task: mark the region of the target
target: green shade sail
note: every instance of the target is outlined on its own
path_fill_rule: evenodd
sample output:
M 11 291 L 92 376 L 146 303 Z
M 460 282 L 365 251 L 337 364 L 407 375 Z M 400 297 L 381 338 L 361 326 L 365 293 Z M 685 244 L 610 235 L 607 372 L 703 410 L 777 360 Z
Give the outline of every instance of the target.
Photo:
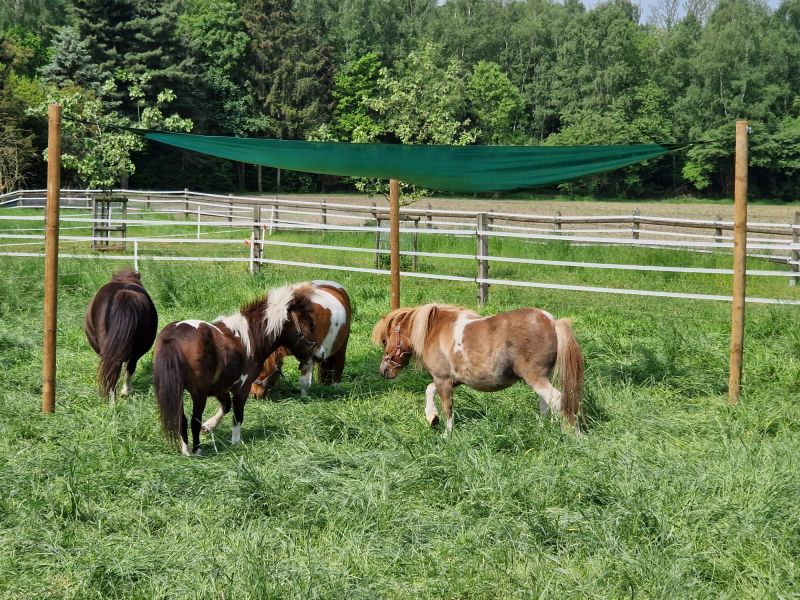
M 674 150 L 677 146 L 657 144 L 553 147 L 545 146 L 441 146 L 339 143 L 208 136 L 165 132 L 147 132 L 144 137 L 151 140 L 205 154 L 246 163 L 304 172 L 343 176 L 396 179 L 430 189 L 460 192 L 475 192 L 509 190 L 549 185 L 619 168 L 658 157 Z

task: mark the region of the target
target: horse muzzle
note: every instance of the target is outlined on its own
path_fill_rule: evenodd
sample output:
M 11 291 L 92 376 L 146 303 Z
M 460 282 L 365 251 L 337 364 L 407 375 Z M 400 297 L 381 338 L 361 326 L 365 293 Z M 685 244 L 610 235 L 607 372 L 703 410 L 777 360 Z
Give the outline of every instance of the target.
M 395 379 L 397 376 L 397 369 L 393 368 L 387 361 L 383 361 L 379 368 L 379 372 L 381 376 L 387 379 Z

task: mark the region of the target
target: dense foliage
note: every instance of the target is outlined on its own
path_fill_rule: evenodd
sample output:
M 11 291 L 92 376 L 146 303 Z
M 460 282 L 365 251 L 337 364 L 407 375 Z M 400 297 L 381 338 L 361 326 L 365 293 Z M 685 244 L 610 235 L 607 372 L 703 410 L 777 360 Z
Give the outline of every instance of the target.
M 711 141 L 662 160 L 570 184 L 571 189 L 603 195 L 645 195 L 691 193 L 715 196 L 730 194 L 734 120 L 752 121 L 752 191 L 758 195 L 796 201 L 800 180 L 800 0 L 784 0 L 774 11 L 760 0 L 698 0 L 686 3 L 682 12 L 674 0 L 659 0 L 648 23 L 641 23 L 640 7 L 629 0 L 610 0 L 589 9 L 578 0 L 406 0 L 102 0 L 15 0 L 0 7 L 0 190 L 42 184 L 44 133 L 41 102 L 54 96 L 77 93 L 123 123 L 140 124 L 146 98 L 171 97 L 169 110 L 192 122 L 195 133 L 354 141 L 473 144 L 582 144 Z M 149 145 L 125 155 L 132 184 L 144 187 L 256 188 L 256 169 Z M 353 182 L 285 173 L 281 182 L 270 169 L 264 170 L 264 186 L 300 190 L 351 186 Z M 66 181 L 79 186 L 90 182 L 85 173 L 70 171 Z

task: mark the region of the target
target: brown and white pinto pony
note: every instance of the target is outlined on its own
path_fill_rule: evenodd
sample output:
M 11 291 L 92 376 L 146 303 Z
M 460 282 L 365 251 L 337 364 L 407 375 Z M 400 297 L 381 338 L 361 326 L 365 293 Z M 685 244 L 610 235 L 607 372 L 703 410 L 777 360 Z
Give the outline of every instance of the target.
M 506 388 L 521 379 L 534 389 L 539 398 L 540 412 L 544 415 L 548 409 L 561 412 L 576 429 L 583 383 L 584 361 L 569 320 L 555 318 L 545 311 L 533 308 L 524 308 L 483 318 L 471 310 L 448 305 L 427 304 L 414 308 L 403 308 L 392 311 L 377 323 L 372 333 L 373 342 L 384 345 L 384 354 L 379 370 L 383 377 L 393 380 L 414 356 L 434 379 L 426 391 L 426 417 L 429 425 L 436 426 L 439 416 L 434 401 L 435 393 L 439 394 L 446 424 L 446 435 L 453 429 L 452 392 L 461 383 L 479 391 L 496 391 Z M 549 381 L 551 375 L 559 378 L 563 386 L 563 395 Z
M 86 336 L 91 346 L 100 357 L 97 376 L 101 395 L 113 404 L 116 400 L 116 389 L 123 363 L 127 363 L 125 382 L 121 391 L 122 395 L 130 395 L 131 379 L 138 361 L 150 348 L 155 340 L 157 328 L 157 314 L 155 306 L 142 284 L 139 273 L 127 268 L 113 275 L 110 282 L 101 287 L 90 302 L 86 313 L 84 327 Z
M 284 346 L 306 361 L 312 352 L 306 341 L 312 326 L 312 286 L 300 284 L 273 289 L 265 296 L 245 305 L 237 312 L 210 322 L 191 320 L 169 323 L 158 335 L 153 366 L 153 381 L 163 429 L 168 438 L 175 439 L 180 435 L 182 453 L 187 456 L 200 456 L 200 431 L 211 432 L 225 415 L 233 408 L 232 444 L 240 443 L 245 404 L 252 383 L 258 375 L 264 360 L 279 346 Z M 183 389 L 191 394 L 193 406 L 191 422 L 193 446 L 188 445 L 187 426 L 183 406 Z M 208 396 L 215 396 L 221 403 L 217 413 L 200 425 Z
M 349 297 L 346 291 L 340 284 L 330 281 L 313 281 L 309 284 L 314 289 L 310 297 L 312 327 L 308 337 L 308 345 L 313 348 L 310 359 L 304 361 L 298 357 L 300 361 L 300 384 L 301 396 L 306 397 L 311 384 L 314 366 L 319 364 L 319 381 L 324 385 L 340 383 L 345 364 L 345 359 L 351 324 L 351 307 Z M 283 359 L 292 352 L 284 347 L 280 347 L 267 358 L 258 377 L 251 387 L 251 392 L 257 397 L 264 397 L 271 389 L 275 387 L 280 376 Z

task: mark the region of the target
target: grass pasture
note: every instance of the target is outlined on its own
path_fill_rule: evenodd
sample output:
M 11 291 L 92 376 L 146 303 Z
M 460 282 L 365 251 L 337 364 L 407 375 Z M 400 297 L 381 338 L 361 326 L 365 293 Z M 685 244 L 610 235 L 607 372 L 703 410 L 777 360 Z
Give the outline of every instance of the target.
M 241 446 L 229 446 L 230 416 L 204 442 L 202 459 L 186 459 L 161 439 L 150 382 L 150 354 L 145 356 L 134 381 L 135 396 L 112 409 L 99 402 L 93 382 L 97 360 L 82 333 L 83 314 L 91 296 L 119 264 L 105 261 L 64 261 L 60 266 L 56 415 L 40 415 L 42 260 L 3 257 L 0 268 L 0 595 L 10 598 L 530 598 L 789 598 L 800 591 L 800 310 L 791 306 L 748 305 L 742 403 L 732 408 L 726 402 L 730 307 L 727 303 L 566 293 L 492 286 L 486 314 L 529 304 L 572 319 L 587 362 L 584 400 L 590 431 L 580 439 L 539 417 L 534 393 L 520 384 L 494 395 L 459 388 L 455 395 L 455 434 L 447 440 L 426 425 L 423 412 L 426 374 L 410 369 L 391 383 L 376 374 L 381 352 L 368 342 L 370 328 L 388 306 L 387 277 L 270 267 L 253 278 L 242 265 L 141 262 L 143 280 L 158 307 L 160 326 L 180 318 L 215 318 L 274 285 L 310 278 L 334 278 L 346 286 L 354 301 L 354 322 L 344 383 L 339 390 L 313 386 L 310 399 L 300 400 L 296 363 L 291 359 L 276 402 L 248 401 Z M 607 286 L 729 293 L 725 276 L 610 273 L 601 282 Z M 435 300 L 474 307 L 475 285 L 410 279 L 403 282 L 403 305 Z M 601 260 L 670 265 L 665 255 L 604 248 Z M 797 297 L 784 279 L 761 278 L 747 288 L 754 296 Z M 600 274 L 542 270 L 529 278 L 596 285 Z M 728 266 L 715 255 L 683 255 L 681 265 Z M 537 258 L 567 255 L 566 245 L 537 246 Z M 571 260 L 598 259 L 597 250 L 572 248 Z M 493 266 L 492 277 L 503 277 L 513 266 Z M 305 260 L 303 252 L 286 250 L 296 260 Z M 474 264 L 454 267 L 473 275 Z

